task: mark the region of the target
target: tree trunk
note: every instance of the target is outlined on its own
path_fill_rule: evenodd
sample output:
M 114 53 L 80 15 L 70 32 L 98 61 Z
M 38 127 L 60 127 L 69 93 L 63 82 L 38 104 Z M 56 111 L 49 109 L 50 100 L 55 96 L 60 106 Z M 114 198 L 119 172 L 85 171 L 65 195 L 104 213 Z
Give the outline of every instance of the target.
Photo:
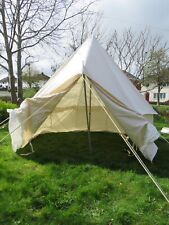
M 9 82 L 11 94 L 11 101 L 12 103 L 16 103 L 17 101 L 16 93 L 15 88 L 15 80 L 13 68 L 12 53 L 8 40 L 8 34 L 6 25 L 5 12 L 5 1 L 2 1 L 1 6 L 2 25 L 3 33 L 5 34 L 3 34 L 5 45 L 6 52 L 7 54 L 7 58 L 9 77 Z
M 17 103 L 17 99 L 15 87 L 15 79 L 13 69 L 12 56 L 10 56 L 9 58 L 8 56 L 8 61 L 9 75 L 9 83 L 11 95 L 11 102 L 13 103 Z
M 17 16 L 17 29 L 18 27 L 17 32 L 18 30 L 17 35 L 17 50 L 18 48 L 17 57 L 17 92 L 18 104 L 20 104 L 22 102 L 23 98 L 23 94 L 22 77 L 22 73 L 21 62 L 22 58 L 21 49 L 21 34 L 20 13 L 20 0 L 17 0 L 17 11 L 18 9 Z
M 160 93 L 161 89 L 159 84 L 158 86 L 157 89 L 158 87 L 157 98 L 157 104 L 159 107 L 160 103 Z
M 18 51 L 17 56 L 17 95 L 18 101 L 21 101 L 22 103 L 23 97 L 23 91 L 22 80 L 22 76 L 21 61 L 21 51 Z
M 28 82 L 29 87 L 31 90 L 32 86 L 32 83 L 30 82 Z

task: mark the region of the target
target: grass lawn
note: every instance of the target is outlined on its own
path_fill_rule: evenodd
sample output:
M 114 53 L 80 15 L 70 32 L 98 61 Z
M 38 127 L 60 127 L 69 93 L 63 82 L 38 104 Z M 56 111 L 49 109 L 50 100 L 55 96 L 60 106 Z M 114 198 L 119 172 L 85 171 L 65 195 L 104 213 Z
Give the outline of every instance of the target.
M 30 151 L 30 146 L 25 147 L 18 155 L 12 152 L 9 137 L 0 146 L 0 224 L 9 225 L 21 224 L 22 225 L 127 225 L 169 225 L 169 206 L 133 156 L 129 157 L 125 149 L 125 145 L 117 134 L 103 133 L 92 133 L 92 139 L 93 153 L 89 153 L 87 143 L 87 135 L 85 132 L 75 133 L 63 133 L 61 134 L 47 134 L 39 136 L 32 142 L 34 147 L 35 153 L 26 156 L 20 155 Z M 147 165 L 156 177 L 165 191 L 169 193 L 169 147 L 163 140 L 158 140 L 159 151 L 153 163 L 144 160 Z M 9 132 L 4 129 L 0 129 L 0 139 Z

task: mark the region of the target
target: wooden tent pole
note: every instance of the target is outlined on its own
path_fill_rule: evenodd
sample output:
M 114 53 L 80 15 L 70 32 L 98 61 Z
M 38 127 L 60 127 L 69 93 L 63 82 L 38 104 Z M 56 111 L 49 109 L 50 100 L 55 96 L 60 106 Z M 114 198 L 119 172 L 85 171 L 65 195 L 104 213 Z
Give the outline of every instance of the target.
M 90 86 L 89 99 L 89 132 L 91 128 L 91 106 L 92 100 L 91 96 L 92 94 L 91 90 L 92 86 L 90 82 Z
M 85 105 L 86 116 L 87 128 L 88 136 L 88 140 L 89 150 L 91 154 L 92 152 L 91 136 L 90 128 L 91 122 L 91 88 L 90 91 L 89 108 L 89 113 L 88 110 L 87 95 L 86 87 L 86 83 L 85 78 L 86 80 L 84 73 L 83 75 L 83 79 L 84 89 Z

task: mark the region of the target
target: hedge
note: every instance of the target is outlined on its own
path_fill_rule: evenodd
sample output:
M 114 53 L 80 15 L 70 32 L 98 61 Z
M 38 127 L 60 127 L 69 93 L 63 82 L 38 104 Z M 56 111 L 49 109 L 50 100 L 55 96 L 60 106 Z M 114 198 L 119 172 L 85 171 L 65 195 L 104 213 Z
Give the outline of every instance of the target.
M 157 111 L 158 115 L 154 115 L 156 116 L 154 117 L 156 122 L 165 123 L 169 123 L 169 105 L 164 105 L 156 106 L 158 105 L 153 105 L 153 108 Z

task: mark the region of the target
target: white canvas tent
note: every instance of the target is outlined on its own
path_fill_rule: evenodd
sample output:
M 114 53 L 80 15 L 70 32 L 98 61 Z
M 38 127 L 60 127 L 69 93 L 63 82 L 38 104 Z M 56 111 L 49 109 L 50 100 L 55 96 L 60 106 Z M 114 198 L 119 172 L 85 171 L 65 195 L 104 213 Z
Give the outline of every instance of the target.
M 104 131 L 117 132 L 121 134 L 127 134 L 131 139 L 139 148 L 143 155 L 148 159 L 152 161 L 157 151 L 157 147 L 153 142 L 160 136 L 153 124 L 153 114 L 156 114 L 152 107 L 146 102 L 142 96 L 126 76 L 118 67 L 94 38 L 88 38 L 85 42 L 73 55 L 66 64 L 59 69 L 37 93 L 34 97 L 23 101 L 19 108 L 10 111 L 9 129 L 12 140 L 12 144 L 14 151 L 25 146 L 31 140 L 38 135 L 42 133 L 53 132 L 62 132 L 87 130 L 94 131 Z

